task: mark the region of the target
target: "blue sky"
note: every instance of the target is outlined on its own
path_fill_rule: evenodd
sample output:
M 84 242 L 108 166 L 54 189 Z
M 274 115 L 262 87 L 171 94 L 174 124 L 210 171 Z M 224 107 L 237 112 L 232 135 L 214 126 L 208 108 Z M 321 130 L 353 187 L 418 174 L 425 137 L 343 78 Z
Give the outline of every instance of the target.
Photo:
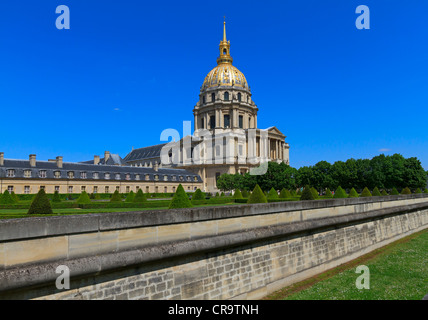
M 182 121 L 193 121 L 192 110 L 198 99 L 199 90 L 206 75 L 216 65 L 224 15 L 227 22 L 227 34 L 235 66 L 244 73 L 252 89 L 253 98 L 259 109 L 258 120 L 259 129 L 276 125 L 288 138 L 291 166 L 313 165 L 322 160 L 333 162 L 350 158 L 371 158 L 381 153 L 388 154 L 399 153 L 406 157 L 419 157 L 424 168 L 428 170 L 428 136 L 427 132 L 428 100 L 428 2 L 383 0 L 369 1 L 338 0 L 314 1 L 229 1 L 225 3 L 200 1 L 133 1 L 67 0 L 21 1 L 3 0 L 0 4 L 0 99 L 2 136 L 0 146 L 6 158 L 25 159 L 34 152 L 41 161 L 61 155 L 65 161 L 84 161 L 103 154 L 105 150 L 125 156 L 131 149 L 160 143 L 160 133 L 169 127 L 182 132 Z M 57 5 L 67 5 L 70 9 L 70 30 L 58 30 L 55 25 Z M 355 25 L 357 5 L 370 7 L 370 30 L 358 30 Z

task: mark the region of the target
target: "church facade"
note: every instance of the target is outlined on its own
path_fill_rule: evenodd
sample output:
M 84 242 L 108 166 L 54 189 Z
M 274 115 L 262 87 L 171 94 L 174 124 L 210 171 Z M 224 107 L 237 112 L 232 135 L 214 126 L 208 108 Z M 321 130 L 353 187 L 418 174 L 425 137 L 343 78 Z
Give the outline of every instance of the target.
M 235 67 L 230 52 L 230 43 L 226 36 L 226 25 L 224 21 L 223 38 L 220 43 L 217 64 L 206 76 L 200 90 L 198 100 L 193 109 L 194 123 L 194 133 L 177 141 L 131 150 L 124 158 L 106 151 L 103 158 L 96 156 L 92 160 L 74 163 L 64 162 L 60 156 L 53 160 L 36 161 L 36 155 L 30 155 L 29 160 L 12 160 L 4 158 L 4 154 L 0 151 L 0 191 L 8 190 L 17 193 L 37 193 L 40 188 L 44 188 L 48 194 L 57 191 L 64 193 L 79 193 L 83 191 L 90 193 L 112 193 L 116 190 L 122 193 L 135 192 L 141 188 L 145 192 L 167 193 L 174 192 L 179 184 L 183 185 L 186 191 L 193 191 L 199 188 L 206 192 L 218 192 L 216 184 L 218 177 L 223 173 L 236 174 L 264 174 L 269 161 L 283 162 L 289 164 L 289 145 L 285 141 L 285 136 L 275 125 L 263 130 L 257 127 L 258 108 L 252 98 L 252 92 L 244 74 Z

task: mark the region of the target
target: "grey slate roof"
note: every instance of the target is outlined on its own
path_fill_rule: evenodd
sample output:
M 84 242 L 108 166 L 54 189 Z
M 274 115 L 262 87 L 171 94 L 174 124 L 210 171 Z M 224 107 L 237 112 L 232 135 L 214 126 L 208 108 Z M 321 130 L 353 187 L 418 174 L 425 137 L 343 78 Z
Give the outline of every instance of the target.
M 36 167 L 30 167 L 29 160 L 18 160 L 4 159 L 4 165 L 0 167 L 0 178 L 6 178 L 11 179 L 15 178 L 22 179 L 68 179 L 68 172 L 74 172 L 74 178 L 71 180 L 77 180 L 126 181 L 155 181 L 155 175 L 159 176 L 159 181 L 164 181 L 164 175 L 168 176 L 168 181 L 187 182 L 196 182 L 193 177 L 197 177 L 197 182 L 202 182 L 201 177 L 187 170 L 183 169 L 159 168 L 157 172 L 153 168 L 110 165 L 98 165 L 83 163 L 79 163 L 63 162 L 63 168 L 57 168 L 56 162 L 42 161 L 36 161 Z M 7 169 L 14 169 L 14 177 L 7 177 Z M 31 170 L 31 178 L 24 178 L 24 170 Z M 46 178 L 40 178 L 39 174 L 41 170 L 46 170 Z M 61 172 L 60 178 L 55 178 L 55 171 Z M 104 173 L 110 173 L 110 179 L 105 179 Z M 81 178 L 81 172 L 86 172 L 86 178 Z M 94 178 L 94 173 L 98 173 L 100 178 Z M 140 180 L 136 180 L 136 174 L 140 174 Z M 149 176 L 149 180 L 144 180 L 147 173 Z M 129 179 L 125 176 L 129 173 Z M 117 180 L 116 174 L 119 175 Z M 173 179 L 174 175 L 176 180 Z
M 125 163 L 131 161 L 136 161 L 145 159 L 156 158 L 160 158 L 162 148 L 167 144 L 165 143 L 161 144 L 142 148 L 135 149 L 130 152 L 123 160 Z
M 105 158 L 100 158 L 100 164 L 105 165 L 124 165 L 125 163 L 121 157 L 117 154 L 110 154 L 110 156 L 107 161 L 106 163 Z M 81 163 L 90 164 L 94 164 L 94 160 L 90 160 L 88 161 L 78 162 Z

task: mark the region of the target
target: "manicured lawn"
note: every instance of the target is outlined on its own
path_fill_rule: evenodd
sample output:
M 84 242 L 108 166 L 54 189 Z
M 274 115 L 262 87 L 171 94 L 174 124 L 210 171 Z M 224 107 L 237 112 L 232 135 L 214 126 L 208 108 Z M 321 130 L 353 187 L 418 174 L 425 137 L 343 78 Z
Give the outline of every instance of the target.
M 0 209 L 0 219 L 25 218 L 33 217 L 37 216 L 44 217 L 48 216 L 67 215 L 85 214 L 98 213 L 121 212 L 141 211 L 152 210 L 165 210 L 169 207 L 157 207 L 153 208 L 110 208 L 88 209 L 71 208 L 63 209 L 53 209 L 54 215 L 27 215 L 28 209 Z M 236 203 L 228 203 L 226 204 L 214 204 L 196 205 L 193 207 L 225 206 L 226 205 L 240 205 Z
M 343 270 L 339 267 L 313 278 L 283 289 L 267 297 L 267 299 L 306 300 L 421 300 L 428 292 L 428 229 L 407 237 L 347 264 L 353 266 Z M 366 265 L 370 272 L 370 289 L 357 289 L 356 280 L 361 274 L 355 272 L 358 265 Z

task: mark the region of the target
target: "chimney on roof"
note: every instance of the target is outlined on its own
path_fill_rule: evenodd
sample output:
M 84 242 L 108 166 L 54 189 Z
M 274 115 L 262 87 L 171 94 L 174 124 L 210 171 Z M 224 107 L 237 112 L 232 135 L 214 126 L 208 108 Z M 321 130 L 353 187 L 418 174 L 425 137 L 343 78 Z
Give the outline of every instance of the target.
M 36 167 L 36 155 L 34 154 L 30 154 L 29 157 L 30 166 L 32 167 Z
M 58 168 L 63 168 L 63 157 L 61 156 L 57 156 L 56 159 L 56 163 Z
M 0 166 L 4 166 L 4 152 L 0 152 Z
M 110 152 L 109 151 L 105 151 L 104 160 L 105 163 L 107 163 L 107 162 L 110 157 Z
M 97 165 L 100 163 L 100 156 L 99 155 L 95 155 L 94 158 L 94 164 Z

